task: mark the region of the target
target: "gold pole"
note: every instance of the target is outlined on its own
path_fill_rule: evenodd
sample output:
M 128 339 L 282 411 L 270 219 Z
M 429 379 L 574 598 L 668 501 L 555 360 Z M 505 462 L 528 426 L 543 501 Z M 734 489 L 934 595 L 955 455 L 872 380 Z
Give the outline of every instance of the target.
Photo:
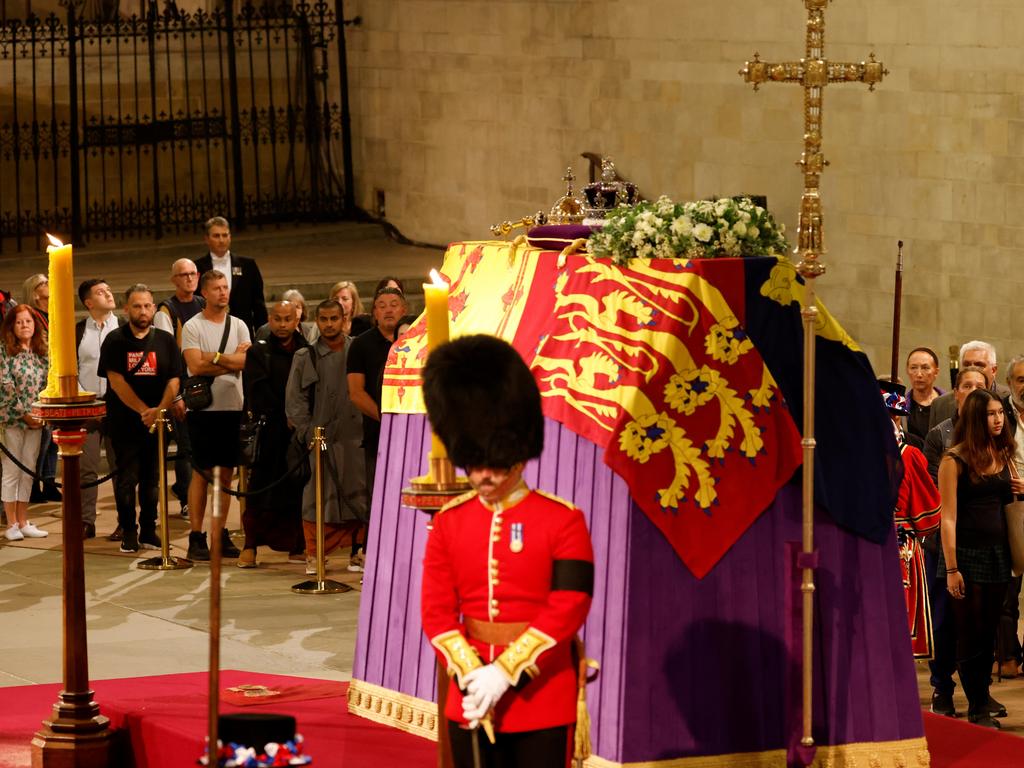
M 191 568 L 194 563 L 184 558 L 171 557 L 169 539 L 168 494 L 165 450 L 166 446 L 165 431 L 169 429 L 169 421 L 166 416 L 166 409 L 161 409 L 155 423 L 150 429 L 151 433 L 155 431 L 157 436 L 158 450 L 159 512 L 159 526 L 161 542 L 161 555 L 138 562 L 136 567 L 147 570 L 167 570 Z
M 213 467 L 213 497 L 211 523 L 210 562 L 211 570 L 209 598 L 210 602 L 209 677 L 209 701 L 208 724 L 210 765 L 219 765 L 216 757 L 218 748 L 219 682 L 219 661 L 221 614 L 220 609 L 221 591 L 220 587 L 221 569 L 221 531 L 223 527 L 221 503 L 221 467 Z
M 816 319 L 818 313 L 815 294 L 815 281 L 812 277 L 806 280 L 806 304 L 802 310 L 804 338 L 804 382 L 803 422 L 802 529 L 802 551 L 807 555 L 814 552 L 814 465 L 816 441 L 814 436 Z M 814 625 L 813 602 L 815 587 L 813 570 L 808 567 L 802 569 L 801 591 L 802 595 L 802 714 L 803 718 L 801 745 L 808 747 L 815 745 L 812 734 L 813 716 L 812 702 L 813 682 L 813 629 Z
M 293 592 L 304 594 L 327 594 L 347 592 L 353 589 L 349 585 L 325 578 L 325 533 L 323 503 L 323 467 L 324 453 L 327 449 L 324 427 L 318 425 L 314 430 L 314 436 L 310 447 L 315 453 L 314 476 L 316 518 L 317 572 L 315 581 L 308 580 L 295 585 L 291 588 Z
M 316 535 L 317 549 L 316 557 L 317 565 L 317 584 L 323 584 L 325 577 L 325 532 L 323 514 L 323 453 L 326 447 L 324 439 L 324 430 L 323 426 L 317 426 L 314 431 L 314 439 L 316 455 L 315 472 Z

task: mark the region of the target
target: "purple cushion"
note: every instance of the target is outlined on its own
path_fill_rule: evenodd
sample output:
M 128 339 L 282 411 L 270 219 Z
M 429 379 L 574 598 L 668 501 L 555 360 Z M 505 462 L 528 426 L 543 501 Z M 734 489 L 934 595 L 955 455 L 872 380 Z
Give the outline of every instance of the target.
M 560 251 L 577 239 L 582 238 L 587 238 L 599 228 L 580 224 L 565 224 L 561 225 L 544 225 L 531 228 L 526 235 L 530 246 L 545 250 Z

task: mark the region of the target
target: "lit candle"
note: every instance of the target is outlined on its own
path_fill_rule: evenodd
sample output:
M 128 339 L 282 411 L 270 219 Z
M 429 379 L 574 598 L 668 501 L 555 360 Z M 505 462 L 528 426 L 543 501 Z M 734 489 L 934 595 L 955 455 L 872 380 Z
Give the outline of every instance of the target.
M 49 362 L 51 374 L 49 389 L 66 377 L 71 377 L 77 382 L 77 354 L 75 340 L 74 290 L 73 281 L 72 244 L 65 245 L 59 240 L 48 234 L 51 245 L 46 248 L 49 258 L 49 285 L 50 295 L 48 307 L 49 323 Z M 77 383 L 75 388 L 77 395 Z
M 425 300 L 425 310 L 427 325 L 427 352 L 449 340 L 449 286 L 434 268 L 430 272 L 431 282 L 423 284 L 423 288 Z M 447 454 L 443 444 L 437 436 L 432 433 L 431 446 L 429 457 L 433 459 L 440 459 L 447 458 Z

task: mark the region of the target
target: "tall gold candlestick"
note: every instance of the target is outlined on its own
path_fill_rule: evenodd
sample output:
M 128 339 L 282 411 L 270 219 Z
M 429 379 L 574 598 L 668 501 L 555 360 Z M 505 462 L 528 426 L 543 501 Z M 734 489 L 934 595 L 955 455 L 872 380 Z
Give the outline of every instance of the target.
M 428 353 L 439 345 L 449 341 L 449 286 L 435 269 L 430 272 L 431 282 L 423 284 L 425 300 L 425 309 L 427 325 L 427 347 Z M 432 433 L 429 458 L 434 460 L 447 458 L 447 453 L 443 444 L 437 436 Z

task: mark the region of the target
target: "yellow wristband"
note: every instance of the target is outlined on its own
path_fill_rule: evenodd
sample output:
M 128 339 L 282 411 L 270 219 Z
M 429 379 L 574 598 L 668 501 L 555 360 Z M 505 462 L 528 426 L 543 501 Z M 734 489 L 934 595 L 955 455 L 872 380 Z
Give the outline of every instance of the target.
M 212 360 L 213 364 L 218 364 L 221 354 L 220 352 L 217 352 Z

